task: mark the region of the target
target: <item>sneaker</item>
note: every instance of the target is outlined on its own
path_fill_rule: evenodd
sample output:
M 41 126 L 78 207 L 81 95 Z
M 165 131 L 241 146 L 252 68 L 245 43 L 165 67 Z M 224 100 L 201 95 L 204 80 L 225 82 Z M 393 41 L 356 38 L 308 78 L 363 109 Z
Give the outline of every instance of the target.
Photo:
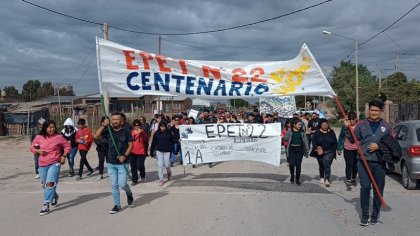
M 37 179 L 41 178 L 40 177 L 39 174 L 36 174 L 34 178 Z
M 159 183 L 159 186 L 163 186 L 164 185 L 164 181 L 161 180 Z
M 352 179 L 351 182 L 354 187 L 358 186 L 357 185 L 357 183 L 356 179 Z
M 167 174 L 168 181 L 170 181 L 171 177 L 171 172 L 170 170 Z
M 290 178 L 290 182 L 293 183 L 294 183 L 294 176 L 291 176 Z
M 324 182 L 324 178 L 320 178 L 320 183 L 323 184 Z
M 134 186 L 138 184 L 138 182 L 133 182 L 132 181 L 131 186 Z
M 351 189 L 352 185 L 352 184 L 351 180 L 347 180 L 346 183 L 346 185 L 347 189 Z
M 78 181 L 82 180 L 82 176 L 77 175 L 79 176 L 76 177 L 76 181 Z
M 330 183 L 329 180 L 326 180 L 325 182 L 325 186 L 328 187 L 330 187 Z
M 134 199 L 132 193 L 131 195 L 127 195 L 127 203 L 130 207 L 133 203 Z
M 89 171 L 87 174 L 87 176 L 92 176 L 94 172 L 95 171 Z
M 71 177 L 73 177 L 74 176 L 74 172 L 73 171 L 69 171 L 68 175 L 66 176 Z
M 114 206 L 109 212 L 110 214 L 114 214 L 118 213 L 121 209 L 121 206 L 114 205 Z
M 297 186 L 301 186 L 301 183 L 299 179 L 296 179 L 296 184 Z
M 369 225 L 368 219 L 370 218 L 367 217 L 362 217 L 361 222 L 360 220 L 360 225 L 365 227 Z
M 54 197 L 51 202 L 51 205 L 55 207 L 58 203 L 59 195 L 56 193 Z
M 371 225 L 375 225 L 378 224 L 378 217 L 373 215 L 370 217 L 370 223 Z
M 97 179 L 98 180 L 102 180 L 104 178 L 103 175 L 99 175 Z
M 141 178 L 140 183 L 146 183 L 146 179 L 145 178 Z
M 49 204 L 44 204 L 40 212 L 40 216 L 47 215 L 49 212 Z

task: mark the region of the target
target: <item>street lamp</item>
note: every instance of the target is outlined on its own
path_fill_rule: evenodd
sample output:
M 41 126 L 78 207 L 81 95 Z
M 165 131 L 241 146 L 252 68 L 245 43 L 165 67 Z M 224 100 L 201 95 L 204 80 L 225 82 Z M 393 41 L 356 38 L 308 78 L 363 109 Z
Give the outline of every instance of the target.
M 358 43 L 355 39 L 342 35 L 334 33 L 327 31 L 322 31 L 323 34 L 328 35 L 333 35 L 341 37 L 346 39 L 351 40 L 354 42 L 355 52 L 355 56 L 356 74 L 355 84 L 356 88 L 356 109 L 357 119 L 359 119 L 359 87 L 358 82 L 359 84 L 358 77 Z

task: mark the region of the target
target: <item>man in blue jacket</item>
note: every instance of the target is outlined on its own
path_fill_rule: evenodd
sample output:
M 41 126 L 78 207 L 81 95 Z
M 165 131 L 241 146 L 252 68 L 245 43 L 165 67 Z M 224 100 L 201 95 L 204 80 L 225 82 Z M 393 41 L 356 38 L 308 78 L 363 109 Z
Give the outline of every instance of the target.
M 382 119 L 381 120 L 381 115 L 383 107 L 383 102 L 375 99 L 369 102 L 368 118 L 359 122 L 355 129 L 355 135 L 360 144 L 363 153 L 366 158 L 369 168 L 382 195 L 385 185 L 385 162 L 378 160 L 379 144 L 382 137 L 388 134 L 395 137 L 391 125 Z M 374 192 L 372 212 L 369 214 L 370 193 L 372 188 L 372 183 L 368 175 L 359 153 L 358 158 L 358 169 L 361 187 L 360 192 L 360 199 L 362 214 L 362 218 L 360 224 L 362 226 L 369 226 L 369 215 L 370 217 L 370 224 L 374 225 L 378 223 L 378 220 L 381 206 L 381 202 L 376 192 Z M 355 142 L 348 130 L 346 134 L 351 142 Z M 345 121 L 346 126 L 350 125 L 348 120 Z

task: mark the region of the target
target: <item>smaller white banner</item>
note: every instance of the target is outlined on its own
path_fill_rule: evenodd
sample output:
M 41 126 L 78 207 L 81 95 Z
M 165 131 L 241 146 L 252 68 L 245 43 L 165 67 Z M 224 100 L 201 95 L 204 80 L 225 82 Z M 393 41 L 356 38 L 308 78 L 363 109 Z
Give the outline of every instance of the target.
M 189 113 L 188 117 L 193 117 L 194 119 L 197 118 L 199 111 L 192 109 L 189 111 Z
M 225 124 L 212 124 L 190 125 L 183 125 L 180 127 L 181 145 L 184 165 L 200 164 L 204 163 L 228 161 L 241 160 L 249 160 L 263 162 L 277 166 L 280 164 L 281 146 L 281 123 L 263 124 L 245 124 L 227 123 Z

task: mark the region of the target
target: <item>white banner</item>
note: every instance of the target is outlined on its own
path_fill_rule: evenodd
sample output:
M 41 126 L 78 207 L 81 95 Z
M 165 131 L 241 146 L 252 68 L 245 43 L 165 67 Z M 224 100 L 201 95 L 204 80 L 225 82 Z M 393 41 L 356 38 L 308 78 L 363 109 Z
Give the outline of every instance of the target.
M 154 54 L 124 46 L 113 42 L 97 38 L 97 51 L 99 82 L 101 93 L 104 91 L 119 94 L 130 94 L 134 96 L 151 95 L 166 95 L 170 96 L 185 95 L 192 97 L 227 98 L 280 96 L 293 95 L 335 96 L 335 94 L 318 64 L 307 46 L 303 45 L 297 57 L 288 61 L 205 61 L 177 59 Z
M 214 162 L 241 160 L 249 160 L 263 162 L 277 166 L 280 164 L 281 146 L 281 123 L 265 124 L 246 124 L 226 123 L 224 124 L 183 125 L 180 127 L 181 145 L 184 165 L 198 164 Z

